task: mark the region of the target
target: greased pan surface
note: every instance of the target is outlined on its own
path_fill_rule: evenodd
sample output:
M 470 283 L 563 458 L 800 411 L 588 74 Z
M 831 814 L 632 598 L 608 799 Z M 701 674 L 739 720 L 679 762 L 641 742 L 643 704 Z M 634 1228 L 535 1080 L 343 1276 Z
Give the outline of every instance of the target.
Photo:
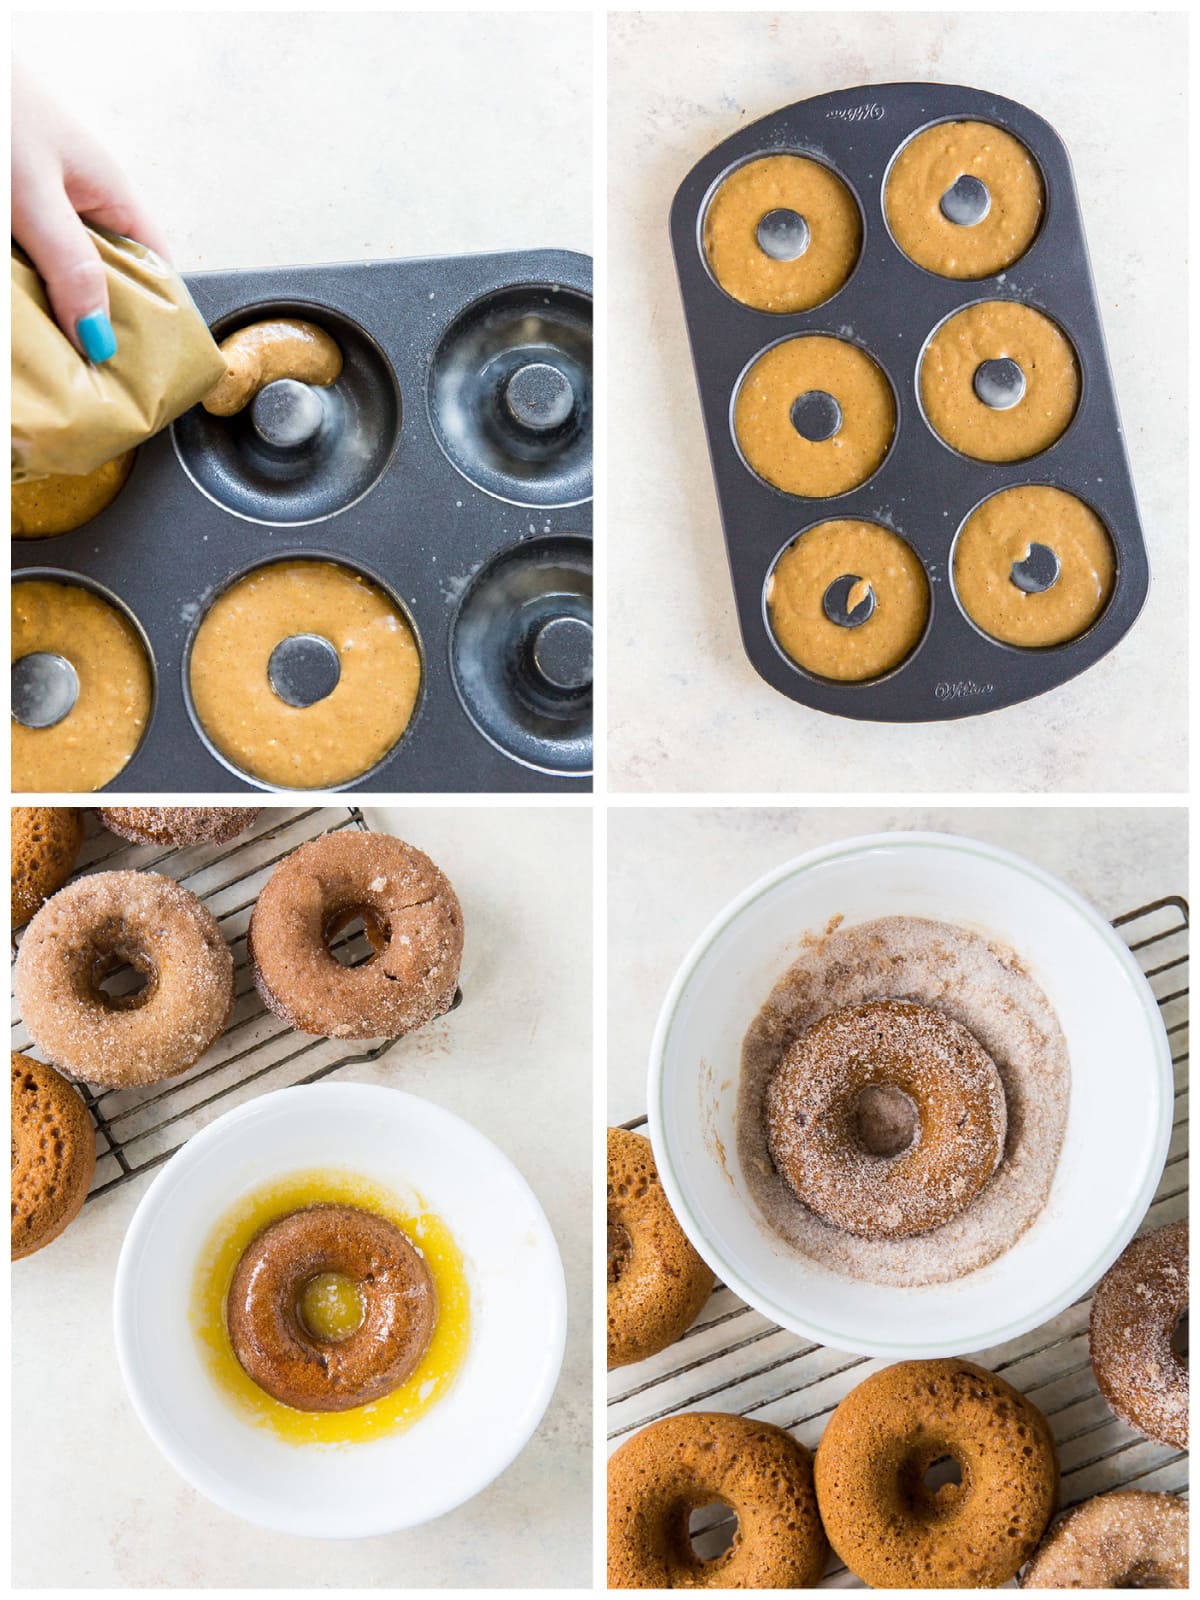
M 697 163 L 678 189 L 671 211 L 671 233 L 744 647 L 757 672 L 783 694 L 822 711 L 864 720 L 931 721 L 978 714 L 1034 697 L 1070 679 L 1109 652 L 1134 623 L 1148 593 L 1148 565 L 1069 156 L 1054 128 L 1028 108 L 987 92 L 953 85 L 900 83 L 837 91 L 781 109 L 727 139 Z M 963 521 L 982 501 L 1003 488 L 1046 484 L 1072 493 L 1092 508 L 1108 528 L 1118 561 L 1115 589 L 1105 611 L 1084 635 L 1051 649 L 1021 649 L 994 641 L 969 622 L 954 595 L 950 572 L 951 545 Z M 931 616 L 923 639 L 903 664 L 875 681 L 845 684 L 816 677 L 792 663 L 775 643 L 766 618 L 765 585 L 775 559 L 798 533 L 833 517 L 878 522 L 902 535 L 920 557 L 930 584 Z M 731 409 L 739 381 L 755 357 L 782 339 L 801 333 L 827 334 L 860 344 L 884 370 L 894 391 L 898 421 L 891 451 L 873 476 L 855 490 L 825 500 L 788 495 L 766 484 L 745 465 L 735 442 Z M 996 464 L 966 458 L 942 442 L 923 418 L 917 387 L 918 361 L 931 334 L 952 313 L 982 300 L 1015 300 L 1047 314 L 1069 335 L 1081 368 L 1082 391 L 1075 419 L 1052 447 L 1026 461 Z M 938 121 L 992 122 L 1022 142 L 1041 169 L 1046 207 L 1039 232 L 1025 255 L 1003 273 L 971 281 L 938 277 L 911 262 L 893 241 L 883 214 L 883 187 L 893 157 L 912 136 Z M 860 262 L 839 292 L 810 312 L 780 314 L 754 310 L 729 297 L 711 276 L 701 243 L 705 209 L 720 180 L 754 156 L 786 152 L 810 156 L 831 167 L 855 195 L 864 221 Z
M 219 447 L 219 428 L 197 408 L 139 450 L 129 481 L 107 509 L 73 534 L 12 542 L 13 581 L 34 575 L 99 584 L 126 605 L 149 641 L 157 683 L 157 705 L 139 751 L 108 787 L 109 791 L 183 792 L 272 787 L 238 774 L 208 746 L 189 712 L 185 675 L 191 636 L 211 601 L 230 581 L 263 562 L 294 556 L 322 557 L 361 570 L 401 603 L 420 643 L 424 673 L 417 707 L 402 739 L 375 768 L 341 787 L 375 791 L 576 791 L 590 780 L 590 680 L 561 753 L 538 738 L 495 733 L 450 664 L 459 611 L 492 566 L 523 571 L 535 556 L 578 579 L 576 615 L 591 604 L 591 259 L 572 252 L 536 250 L 500 254 L 203 273 L 187 279 L 196 303 L 219 337 L 234 326 L 274 314 L 312 317 L 342 341 L 361 394 L 348 402 L 366 422 L 365 460 L 343 462 L 347 484 L 332 497 L 318 478 L 306 489 L 282 488 L 288 511 L 274 520 L 271 486 L 237 481 Z M 485 363 L 472 340 L 495 308 L 519 321 L 527 309 L 554 316 L 564 307 L 587 341 L 572 353 L 583 413 L 561 475 L 524 484 L 499 472 L 485 449 L 477 467 L 440 382 L 451 364 Z M 575 638 L 566 653 L 577 680 L 590 669 Z M 499 661 L 491 675 L 503 690 L 510 676 Z M 471 683 L 491 687 L 484 670 Z

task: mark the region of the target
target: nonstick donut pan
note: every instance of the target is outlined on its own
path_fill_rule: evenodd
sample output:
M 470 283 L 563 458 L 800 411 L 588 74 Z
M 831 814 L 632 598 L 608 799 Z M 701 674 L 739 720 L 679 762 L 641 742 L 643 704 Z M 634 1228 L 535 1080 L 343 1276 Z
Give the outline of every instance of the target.
M 979 714 L 1030 698 L 1069 680 L 1111 650 L 1133 624 L 1148 594 L 1148 566 L 1070 161 L 1062 140 L 1043 118 L 1014 101 L 964 86 L 901 83 L 837 91 L 788 106 L 741 130 L 706 155 L 685 178 L 672 202 L 671 233 L 745 651 L 758 673 L 783 694 L 819 710 L 869 721 L 931 721 Z M 950 559 L 956 534 L 968 515 L 993 493 L 1020 485 L 1049 485 L 1081 499 L 1105 524 L 1116 555 L 1116 579 L 1107 607 L 1084 633 L 1064 645 L 1035 649 L 999 643 L 970 622 L 955 594 Z M 930 614 L 924 636 L 900 666 L 869 682 L 838 682 L 797 667 L 776 643 L 767 618 L 766 585 L 777 557 L 800 533 L 832 518 L 878 522 L 903 537 L 921 560 L 929 584 Z M 861 346 L 883 370 L 895 394 L 896 426 L 889 453 L 872 476 L 855 489 L 829 498 L 805 498 L 775 489 L 745 464 L 733 428 L 733 401 L 748 366 L 767 348 L 798 334 L 824 334 Z M 976 302 L 1016 300 L 1052 318 L 1074 346 L 1082 389 L 1074 419 L 1053 445 L 1027 460 L 996 464 L 969 458 L 942 442 L 923 416 L 916 377 L 929 336 L 952 314 Z M 935 123 L 979 120 L 1009 132 L 1024 145 L 1041 171 L 1045 201 L 1040 227 L 1028 251 L 1005 271 L 980 279 L 951 279 L 916 266 L 894 242 L 885 219 L 883 191 L 892 160 L 910 138 Z M 703 238 L 705 211 L 721 181 L 749 159 L 780 153 L 803 155 L 825 164 L 847 185 L 862 214 L 862 249 L 857 265 L 839 291 L 809 312 L 783 313 L 754 310 L 719 288 L 706 259 Z M 853 627 L 856 618 L 838 610 L 838 594 L 827 593 L 823 604 L 830 619 Z M 836 584 L 863 576 L 848 571 Z
M 206 273 L 188 278 L 189 288 L 217 338 L 268 316 L 296 316 L 324 326 L 342 348 L 344 371 L 330 390 L 284 380 L 270 384 L 238 416 L 214 418 L 197 407 L 139 450 L 130 478 L 111 505 L 81 529 L 56 538 L 13 541 L 13 582 L 32 576 L 79 581 L 121 601 L 149 645 L 157 686 L 156 708 L 140 749 L 108 790 L 195 792 L 272 787 L 234 769 L 208 742 L 192 712 L 186 678 L 192 636 L 214 598 L 235 579 L 266 562 L 307 555 L 341 563 L 378 583 L 406 613 L 421 648 L 422 678 L 416 709 L 403 737 L 373 769 L 341 787 L 370 791 L 576 791 L 590 782 L 592 737 L 592 401 L 591 259 L 568 251 L 538 251 Z M 308 703 L 330 689 L 329 643 L 300 633 L 272 656 L 271 684 L 294 703 Z M 32 691 L 14 678 L 15 704 Z

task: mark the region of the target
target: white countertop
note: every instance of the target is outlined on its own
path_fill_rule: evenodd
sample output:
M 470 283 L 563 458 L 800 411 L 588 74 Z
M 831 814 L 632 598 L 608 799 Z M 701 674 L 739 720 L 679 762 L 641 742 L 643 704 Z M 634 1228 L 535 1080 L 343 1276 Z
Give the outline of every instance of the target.
M 1179 13 L 619 13 L 610 18 L 609 97 L 610 488 L 609 781 L 617 790 L 696 792 L 1155 792 L 1186 788 L 1186 339 L 1186 210 L 1180 176 L 1186 148 L 1186 19 Z M 1142 617 L 1119 646 L 1080 679 L 1026 704 L 960 723 L 901 726 L 851 723 L 792 703 L 758 678 L 742 651 L 668 237 L 668 211 L 675 189 L 698 158 L 737 129 L 791 101 L 849 85 L 913 79 L 975 84 L 1024 102 L 1053 122 L 1071 152 L 1150 556 L 1154 586 Z
M 552 246 L 589 251 L 591 238 L 591 20 L 587 15 L 209 11 L 174 14 L 85 12 L 16 16 L 13 25 L 13 53 L 107 146 L 162 227 L 182 271 Z
M 608 1028 L 608 1119 L 611 1125 L 645 1114 L 648 1051 L 658 1011 L 670 982 L 688 950 L 721 908 L 764 873 L 823 843 L 884 830 L 935 830 L 974 837 L 1016 851 L 1061 877 L 1111 919 L 1166 895 L 1187 893 L 1187 816 L 1183 809 L 965 808 L 884 809 L 622 808 L 610 810 L 608 851 L 609 989 L 622 1003 L 610 1008 Z
M 564 1259 L 570 1300 L 566 1362 L 552 1403 L 530 1443 L 506 1472 L 476 1499 L 435 1522 L 403 1534 L 343 1544 L 290 1538 L 243 1523 L 199 1496 L 165 1463 L 139 1424 L 120 1383 L 111 1333 L 112 1277 L 124 1231 L 150 1179 L 138 1178 L 89 1204 L 58 1241 L 12 1268 L 14 1582 L 18 1587 L 209 1588 L 579 1587 L 590 1581 L 592 1449 L 591 1264 L 591 818 L 583 808 L 369 810 L 368 820 L 427 850 L 451 878 L 462 902 L 466 929 L 462 1008 L 399 1042 L 376 1064 L 345 1069 L 338 1077 L 404 1088 L 455 1111 L 499 1145 L 525 1175 L 549 1217 Z

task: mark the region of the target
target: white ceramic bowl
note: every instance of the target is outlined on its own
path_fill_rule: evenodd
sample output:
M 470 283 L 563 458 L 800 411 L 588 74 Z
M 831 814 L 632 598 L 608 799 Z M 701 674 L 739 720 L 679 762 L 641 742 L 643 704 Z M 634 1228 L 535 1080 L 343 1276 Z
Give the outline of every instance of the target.
M 382 1087 L 337 1082 L 280 1090 L 234 1109 L 192 1139 L 167 1163 L 141 1201 L 125 1237 L 116 1275 L 114 1318 L 118 1358 L 131 1401 L 150 1436 L 179 1473 L 208 1498 L 240 1517 L 281 1532 L 335 1538 L 375 1536 L 427 1522 L 476 1495 L 507 1467 L 529 1439 L 548 1405 L 560 1372 L 565 1345 L 566 1301 L 561 1258 L 545 1215 L 521 1174 L 491 1142 L 459 1117 L 417 1096 Z M 321 1167 L 349 1170 L 401 1194 L 415 1189 L 448 1226 L 465 1258 L 471 1297 L 471 1337 L 466 1359 L 451 1390 L 405 1431 L 353 1446 L 297 1446 L 247 1422 L 213 1385 L 189 1324 L 189 1306 L 198 1258 L 212 1229 L 239 1197 L 288 1172 Z
M 690 1239 L 720 1278 L 769 1319 L 818 1343 L 856 1354 L 897 1358 L 979 1353 L 1049 1320 L 1093 1285 L 1133 1235 L 1149 1205 L 1166 1158 L 1172 1121 L 1173 1079 L 1168 1042 L 1153 994 L 1131 953 L 1106 921 L 1071 888 L 1015 854 L 963 837 L 915 833 L 875 835 L 839 842 L 796 859 L 754 884 L 712 922 L 681 965 L 661 1010 L 651 1050 L 647 1106 L 656 1158 L 667 1195 Z M 849 924 L 898 913 L 945 920 L 997 937 L 1016 950 L 1059 1014 L 1070 1052 L 1072 1086 L 1063 1150 L 1046 1207 L 1032 1227 L 993 1263 L 953 1283 L 911 1289 L 874 1285 L 835 1274 L 798 1256 L 768 1228 L 747 1190 L 738 1160 L 735 1116 L 742 1038 L 760 1006 L 788 967 L 799 936 L 819 932 L 838 914 Z

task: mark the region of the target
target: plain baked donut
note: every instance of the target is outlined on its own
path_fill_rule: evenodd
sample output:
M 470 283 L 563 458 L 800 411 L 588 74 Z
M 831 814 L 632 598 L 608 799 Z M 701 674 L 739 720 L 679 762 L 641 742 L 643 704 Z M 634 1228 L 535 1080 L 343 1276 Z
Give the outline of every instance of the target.
M 345 1411 L 380 1399 L 400 1386 L 415 1370 L 429 1346 L 437 1320 L 436 1290 L 423 1257 L 395 1224 L 369 1211 L 342 1204 L 321 1204 L 290 1213 L 264 1227 L 249 1244 L 235 1268 L 227 1299 L 227 1324 L 235 1356 L 250 1378 L 278 1401 L 302 1411 Z M 324 1337 L 306 1324 L 303 1311 L 305 1290 L 328 1274 L 347 1281 L 358 1293 L 362 1320 L 339 1338 Z
M 236 330 L 221 341 L 218 349 L 226 361 L 227 371 L 202 402 L 205 412 L 226 417 L 242 411 L 266 384 L 287 378 L 323 388 L 337 380 L 344 364 L 339 346 L 325 330 L 314 323 L 301 319 L 282 317 L 264 320 Z
M 859 1384 L 835 1409 L 817 1450 L 814 1485 L 830 1544 L 854 1575 L 873 1588 L 992 1588 L 1009 1582 L 1036 1547 L 1056 1507 L 1059 1476 L 1056 1446 L 1046 1418 L 1030 1401 L 996 1375 L 961 1359 L 906 1361 L 881 1370 Z M 931 1468 L 948 1457 L 958 1463 L 962 1482 L 925 1483 Z
M 620 1128 L 607 1129 L 607 1361 L 610 1369 L 637 1362 L 670 1346 L 686 1331 L 702 1308 L 713 1287 L 714 1276 L 682 1230 L 663 1191 L 648 1138 Z
M 1053 1524 L 1020 1580 L 1022 1588 L 1089 1589 L 1188 1588 L 1188 1504 L 1174 1494 L 1125 1490 L 1099 1495 L 1071 1509 Z
M 224 843 L 232 839 L 249 827 L 259 814 L 261 807 L 103 807 L 98 809 L 101 819 L 108 830 L 129 841 L 182 847 L 202 843 Z
M 1091 1359 L 1096 1382 L 1108 1406 L 1122 1420 L 1147 1437 L 1182 1449 L 1188 1446 L 1189 1369 L 1171 1345 L 1178 1324 L 1189 1305 L 1188 1222 L 1174 1222 L 1134 1239 L 1102 1278 L 1093 1295 L 1089 1333 Z
M 402 1036 L 450 1010 L 456 992 L 463 947 L 463 920 L 459 901 L 448 879 L 425 853 L 387 834 L 349 831 L 324 835 L 301 846 L 275 868 L 250 917 L 248 948 L 256 985 L 265 1005 L 299 1031 L 317 1036 L 359 1039 Z M 375 954 L 365 965 L 343 967 L 329 949 L 337 935 L 360 916 Z
M 49 1066 L 33 1058 L 13 1051 L 11 1055 L 11 1259 L 26 1258 L 52 1241 L 75 1219 L 84 1204 L 95 1168 L 96 1142 L 94 1127 L 84 1102 L 71 1084 Z
M 223 1031 L 234 1001 L 234 960 L 211 913 L 194 895 L 170 878 L 154 873 L 111 871 L 81 877 L 55 894 L 28 924 L 15 965 L 15 991 L 29 1032 L 55 1064 L 81 1081 L 108 1088 L 144 1085 L 178 1074 L 194 1064 Z M 146 980 L 140 992 L 123 996 L 107 995 L 101 986 L 106 977 L 128 963 Z
M 25 925 L 40 907 L 70 876 L 82 845 L 84 834 L 82 818 L 76 809 L 63 807 L 11 807 L 11 930 L 15 931 Z
M 903 1001 L 880 1000 L 833 1012 L 816 1022 L 786 1052 L 769 1085 L 766 1102 L 769 1150 L 778 1172 L 802 1204 L 831 1225 L 863 1238 L 904 1238 L 930 1231 L 965 1209 L 991 1179 L 1003 1155 L 1007 1123 L 1004 1090 L 994 1063 L 970 1031 L 933 1008 Z
M 770 1424 L 729 1414 L 698 1412 L 669 1417 L 646 1427 L 621 1446 L 608 1463 L 608 1588 L 812 1588 L 823 1572 L 828 1550 L 813 1489 L 812 1458 L 808 1450 L 785 1431 Z M 737 1529 L 731 1548 L 712 1560 L 702 1560 L 693 1550 L 689 1535 L 689 1514 L 716 1501 L 727 1505 L 737 1516 Z

